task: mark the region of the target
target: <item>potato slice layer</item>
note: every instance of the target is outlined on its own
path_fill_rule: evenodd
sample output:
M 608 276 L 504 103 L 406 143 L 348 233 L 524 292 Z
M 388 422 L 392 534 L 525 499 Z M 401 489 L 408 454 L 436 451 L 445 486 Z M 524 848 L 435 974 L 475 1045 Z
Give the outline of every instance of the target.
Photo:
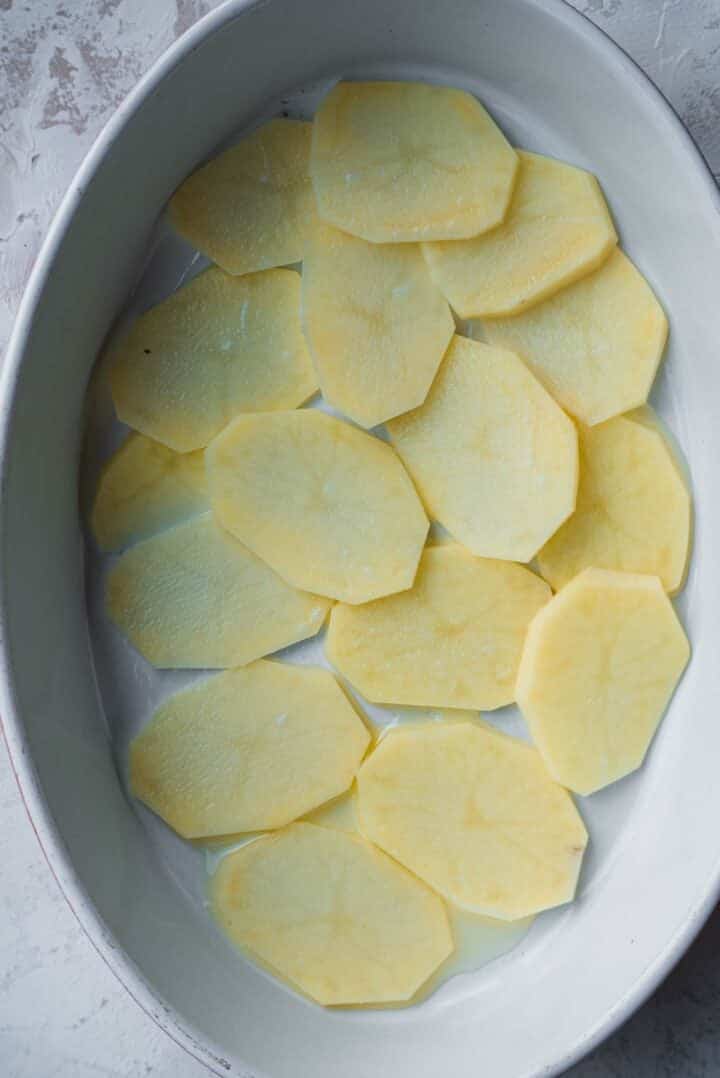
M 203 166 L 182 183 L 170 202 L 170 218 L 177 230 L 191 243 L 230 274 L 238 275 L 290 264 L 302 260 L 307 233 L 314 217 L 315 202 L 308 169 L 312 126 L 309 122 L 277 118 L 269 122 Z
M 422 404 L 455 328 L 448 304 L 434 284 L 417 246 L 405 244 L 369 244 L 321 223 L 313 232 L 303 264 L 302 289 L 303 324 L 323 393 L 332 404 L 364 427 L 371 427 Z
M 573 896 L 588 835 L 568 793 L 551 780 L 536 750 L 481 723 L 432 723 L 391 731 L 361 767 L 358 778 L 358 821 L 362 833 L 463 910 L 509 921 L 570 901 Z
M 131 790 L 136 795 L 185 838 L 194 838 L 279 828 L 349 788 L 369 742 L 369 733 L 332 675 L 324 670 L 262 660 L 216 676 L 171 697 L 155 713 L 149 724 L 132 743 L 130 757 Z
M 326 599 L 296 591 L 267 566 L 215 523 L 211 514 L 204 514 L 136 545 L 120 557 L 107 578 L 106 603 L 111 618 L 149 662 L 161 668 L 224 668 L 243 665 L 317 633 L 324 622 L 329 605 Z
M 161 531 L 209 508 L 203 452 L 178 454 L 159 443 L 133 432 L 107 462 L 101 475 L 92 510 L 91 523 L 98 544 L 105 551 L 117 550 Z
M 238 417 L 212 444 L 207 451 L 208 480 L 213 508 L 222 524 L 294 586 L 354 604 L 411 587 L 429 524 L 416 493 L 395 452 L 383 442 L 317 410 Z
M 468 238 L 502 222 L 510 199 L 517 166 L 516 153 L 478 101 L 464 91 L 426 84 L 393 82 L 343 82 L 335 86 L 321 104 L 314 121 L 310 169 L 320 216 L 336 227 L 374 243 Z
M 587 795 L 619 779 L 640 766 L 689 656 L 689 644 L 658 578 L 591 568 L 581 573 L 545 606 L 530 625 L 518 676 L 517 698 L 537 746 L 555 780 L 579 793 Z
M 574 426 L 517 356 L 510 352 L 455 336 L 423 406 L 387 424 L 393 442 L 413 478 L 429 513 L 474 553 L 486 557 L 528 562 L 574 509 L 577 480 L 577 439 Z
M 324 1005 L 381 1004 L 408 1000 L 453 950 L 453 939 L 442 900 L 421 882 L 359 836 L 297 822 L 274 835 L 262 838 L 225 857 L 212 882 L 213 913 L 228 936 L 310 997 Z
M 529 570 L 512 563 L 476 558 L 456 544 L 427 548 L 421 560 L 415 584 L 409 591 L 355 607 L 341 604 L 333 609 L 327 643 L 327 655 L 340 672 L 368 699 L 378 703 L 447 708 L 490 709 L 512 703 L 519 660 L 528 623 L 551 595 L 549 587 Z
M 617 417 L 595 427 L 579 429 L 580 476 L 576 511 L 539 553 L 540 570 L 556 591 L 583 569 L 593 567 L 656 575 L 669 593 L 675 591 L 682 585 L 690 541 L 691 499 L 680 468 L 666 439 L 653 421 L 653 415 L 648 408 L 648 420 L 640 413 Z
M 212 267 L 139 318 L 113 349 L 110 377 L 113 399 L 120 420 L 180 453 L 202 448 L 238 413 L 294 408 L 314 393 L 318 385 L 300 325 L 300 276 L 292 270 L 276 270 L 235 279 Z
M 646 402 L 662 355 L 667 335 L 667 321 L 663 311 L 645 279 L 621 251 L 617 249 L 596 271 L 529 310 L 510 318 L 490 319 L 482 325 L 489 343 L 509 348 L 520 355 L 563 407 L 587 425 L 594 425 Z
M 538 154 L 519 152 L 520 166 L 511 203 L 505 220 L 490 232 L 465 241 L 423 244 L 423 251 L 434 278 L 458 314 L 464 318 L 513 314 L 522 311 L 597 268 L 609 254 L 618 239 L 599 184 L 593 174 Z

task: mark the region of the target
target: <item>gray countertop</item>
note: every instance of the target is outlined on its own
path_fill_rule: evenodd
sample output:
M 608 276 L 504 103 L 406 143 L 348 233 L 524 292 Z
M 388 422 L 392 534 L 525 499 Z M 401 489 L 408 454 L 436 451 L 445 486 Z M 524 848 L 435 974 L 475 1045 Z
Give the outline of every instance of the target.
M 5 345 L 25 280 L 53 212 L 74 171 L 103 123 L 149 65 L 179 34 L 218 3 L 205 0 L 0 0 L 0 352 Z M 200 1078 L 208 1072 L 168 1039 L 126 994 L 84 936 L 51 877 L 24 810 L 4 750 L 0 748 L 0 865 L 0 1073 L 5 1078 L 138 1078 L 149 1075 Z M 716 911 L 692 948 L 654 997 L 611 1039 L 571 1072 L 574 1078 L 714 1078 L 720 1074 L 720 911 Z M 575 4 L 633 56 L 669 98 L 697 140 L 717 178 L 720 174 L 720 0 L 573 0 Z

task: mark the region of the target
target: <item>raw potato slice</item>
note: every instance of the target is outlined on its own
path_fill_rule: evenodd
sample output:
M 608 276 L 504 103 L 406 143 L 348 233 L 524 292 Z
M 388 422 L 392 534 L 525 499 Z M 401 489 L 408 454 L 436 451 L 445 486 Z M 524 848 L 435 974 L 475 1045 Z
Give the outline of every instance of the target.
M 556 591 L 583 569 L 593 567 L 656 575 L 668 592 L 677 592 L 683 581 L 690 539 L 691 499 L 681 471 L 669 444 L 647 408 L 648 418 L 637 412 L 614 418 L 594 427 L 579 429 L 580 475 L 576 511 L 543 548 L 538 557 L 541 572 Z
M 529 310 L 510 318 L 487 320 L 482 327 L 490 343 L 509 348 L 519 354 L 563 407 L 587 425 L 593 425 L 645 403 L 650 390 L 666 343 L 668 320 L 648 284 L 629 259 L 618 249 L 593 273 Z
M 206 454 L 211 502 L 221 523 L 294 586 L 354 604 L 411 587 L 429 525 L 413 486 L 396 455 L 387 444 L 315 409 L 237 418 L 211 445 Z
M 154 308 L 142 315 L 113 349 L 110 382 L 118 417 L 130 426 L 181 453 L 202 448 L 238 413 L 294 408 L 316 392 L 317 381 L 303 337 L 300 321 L 300 276 L 292 270 L 275 270 L 235 279 L 212 267 Z
M 412 590 L 355 607 L 340 604 L 333 609 L 326 646 L 329 659 L 361 694 L 375 703 L 447 708 L 494 709 L 514 701 L 515 678 L 527 627 L 533 616 L 551 596 L 550 588 L 528 569 L 512 563 L 475 558 L 457 544 L 426 548 Z
M 98 545 L 105 551 L 117 550 L 161 531 L 190 517 L 206 511 L 209 507 L 203 452 L 178 454 L 142 435 L 132 433 L 106 463 L 101 476 L 92 511 L 91 523 Z
M 443 901 L 421 882 L 359 836 L 298 822 L 277 834 L 255 841 L 224 858 L 210 885 L 215 918 L 233 942 L 246 949 L 305 994 L 324 1005 L 381 1004 L 408 1000 L 455 948 Z
M 304 816 L 304 821 L 319 826 L 356 834 L 358 833 L 356 814 L 356 798 L 353 788 L 342 796 L 327 802 Z
M 551 780 L 537 751 L 529 745 L 509 737 L 480 722 L 426 724 L 390 732 L 361 767 L 358 777 L 358 821 L 362 833 L 463 910 L 511 921 L 572 900 L 588 835 L 568 793 Z
M 315 202 L 308 171 L 312 123 L 276 118 L 210 161 L 184 181 L 170 201 L 170 218 L 177 230 L 191 243 L 230 274 L 243 274 L 290 264 L 302 260 L 307 232 L 314 218 Z
M 506 315 L 522 311 L 597 268 L 610 253 L 617 241 L 617 236 L 599 184 L 592 174 L 550 158 L 526 152 L 519 152 L 520 166 L 511 203 L 504 221 L 490 232 L 466 241 L 423 244 L 423 251 L 436 281 L 458 314 L 464 318 Z
M 455 336 L 423 406 L 388 423 L 391 438 L 412 477 L 430 514 L 476 555 L 527 563 L 574 509 L 577 483 L 577 439 L 574 426 L 517 356 L 510 352 Z
M 279 828 L 349 788 L 371 737 L 332 674 L 322 669 L 260 661 L 216 676 L 170 698 L 155 713 L 149 724 L 132 743 L 130 757 L 131 790 L 184 838 L 194 838 Z
M 303 325 L 324 396 L 335 406 L 364 427 L 372 427 L 423 403 L 454 330 L 454 322 L 448 306 L 434 282 L 416 245 L 400 244 L 372 245 L 319 223 L 310 240 L 303 265 L 302 288 Z
M 106 602 L 110 617 L 149 662 L 160 668 L 224 668 L 242 665 L 318 633 L 330 608 L 326 599 L 296 591 L 246 548 L 217 526 L 209 512 L 142 542 L 127 551 L 113 567 L 107 579 Z
M 556 781 L 582 794 L 590 794 L 635 770 L 642 762 L 665 709 L 689 657 L 689 644 L 658 578 L 593 568 L 585 570 L 553 598 L 531 623 L 518 675 L 517 698 L 536 743 Z
M 467 238 L 496 226 L 503 219 L 509 203 L 517 167 L 517 155 L 483 107 L 472 96 L 460 90 L 417 83 L 385 82 L 347 82 L 336 85 L 322 102 L 314 121 L 310 169 L 320 216 L 338 228 L 372 242 L 382 243 Z

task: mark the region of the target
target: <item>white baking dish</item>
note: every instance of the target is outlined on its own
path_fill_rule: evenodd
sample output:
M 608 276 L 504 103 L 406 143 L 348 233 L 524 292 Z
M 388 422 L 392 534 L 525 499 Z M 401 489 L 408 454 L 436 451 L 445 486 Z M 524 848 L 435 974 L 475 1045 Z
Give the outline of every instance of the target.
M 720 308 L 720 199 L 709 172 L 680 122 L 638 69 L 601 33 L 560 0 L 231 0 L 195 26 L 153 67 L 102 134 L 74 181 L 44 245 L 25 297 L 5 364 L 0 401 L 2 468 L 1 530 L 2 630 L 0 709 L 21 789 L 51 868 L 96 947 L 141 1005 L 179 1042 L 218 1073 L 276 1078 L 425 1078 L 536 1078 L 561 1071 L 628 1016 L 680 956 L 716 900 L 720 878 L 720 663 L 720 520 L 717 493 Z M 627 250 L 653 284 L 671 317 L 671 344 L 654 400 L 675 431 L 689 461 L 697 509 L 693 565 L 679 608 L 694 646 L 694 657 L 642 772 L 594 798 L 588 812 L 593 842 L 576 905 L 538 922 L 519 948 L 474 974 L 456 979 L 421 1005 L 405 1010 L 327 1012 L 297 997 L 238 957 L 225 945 L 125 797 L 114 763 L 112 685 L 104 684 L 105 713 L 98 694 L 84 596 L 83 546 L 76 497 L 85 389 L 99 347 L 142 267 L 158 214 L 177 182 L 228 135 L 277 107 L 285 96 L 337 76 L 357 74 L 444 80 L 476 91 L 514 140 L 593 169 L 603 183 Z

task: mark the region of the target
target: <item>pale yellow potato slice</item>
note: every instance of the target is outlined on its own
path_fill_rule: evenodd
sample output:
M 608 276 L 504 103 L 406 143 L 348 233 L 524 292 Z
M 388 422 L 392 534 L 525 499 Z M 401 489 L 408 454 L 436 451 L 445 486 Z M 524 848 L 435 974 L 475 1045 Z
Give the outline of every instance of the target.
M 212 267 L 140 317 L 112 348 L 110 378 L 112 393 L 119 420 L 181 453 L 202 448 L 238 413 L 295 408 L 316 391 L 317 381 L 300 325 L 300 275 L 290 270 L 273 270 L 240 278 L 231 277 Z
M 209 512 L 140 543 L 123 554 L 109 573 L 106 586 L 106 605 L 110 617 L 149 662 L 160 668 L 224 668 L 243 665 L 317 633 L 325 620 L 329 606 L 326 599 L 296 591 L 251 552 L 218 526 Z
M 659 577 L 665 589 L 672 593 L 679 589 L 683 581 L 688 556 L 691 522 L 691 497 L 673 451 L 660 429 L 637 411 L 625 416 L 619 416 L 593 427 L 579 427 L 580 475 L 576 511 L 540 551 L 538 560 L 541 572 L 556 591 L 584 569 L 594 567 L 648 574 Z
M 306 823 L 295 823 L 276 834 L 259 839 L 224 858 L 211 883 L 212 906 L 217 921 L 233 942 L 245 949 L 302 992 L 323 1005 L 382 1004 L 409 1000 L 455 947 L 444 904 L 429 888 L 361 837 Z
M 230 274 L 238 275 L 290 264 L 302 260 L 306 236 L 314 216 L 315 202 L 308 171 L 312 123 L 275 118 L 200 168 L 182 183 L 170 201 L 170 218 L 176 229 L 191 243 Z
M 455 952 L 448 966 L 444 964 L 436 973 L 409 1002 L 418 1003 L 443 982 L 454 975 L 476 969 L 479 964 L 488 962 L 512 949 L 529 929 L 533 921 L 532 917 L 511 921 L 504 921 L 460 910 L 453 904 L 448 904 L 447 911 L 452 935 L 455 942 Z M 348 792 L 307 814 L 302 820 L 323 827 L 358 834 L 355 790 Z M 442 714 L 455 719 L 462 717 L 478 718 L 474 713 L 453 710 Z
M 279 828 L 349 788 L 371 736 L 332 674 L 324 670 L 261 660 L 216 676 L 171 697 L 156 711 L 149 725 L 131 742 L 130 775 L 132 792 L 186 839 Z
M 190 517 L 209 510 L 204 457 L 202 451 L 179 455 L 162 444 L 132 432 L 116 452 L 109 458 L 102 471 L 91 514 L 91 525 L 98 544 L 105 551 L 117 550 L 157 533 Z
M 517 155 L 483 107 L 469 93 L 445 87 L 405 82 L 345 82 L 337 84 L 322 102 L 314 121 L 310 168 L 320 216 L 338 228 L 372 242 L 382 243 L 467 238 L 498 225 L 506 214 L 518 163 Z
M 478 722 L 433 723 L 391 731 L 362 765 L 358 777 L 357 816 L 361 832 L 462 910 L 512 921 L 572 900 L 587 839 L 584 825 L 568 793 L 551 780 L 536 749 Z
M 358 833 L 356 814 L 356 799 L 353 787 L 350 791 L 314 809 L 303 817 L 303 821 L 319 826 L 351 833 Z
M 209 447 L 206 456 L 212 507 L 223 525 L 295 587 L 357 604 L 411 587 L 429 524 L 413 487 L 398 457 L 387 444 L 316 409 L 238 417 Z
M 423 403 L 454 330 L 454 321 L 445 299 L 435 286 L 416 244 L 371 244 L 319 223 L 308 245 L 302 270 L 302 312 L 304 329 L 324 396 L 336 407 L 364 427 L 372 427 Z
M 419 409 L 390 421 L 388 427 L 392 441 L 410 473 L 429 513 L 477 556 L 528 562 L 574 509 L 577 483 L 577 438 L 573 424 L 517 356 L 508 351 L 455 336 L 424 404 Z
M 504 221 L 490 232 L 469 240 L 423 244 L 423 252 L 437 283 L 456 311 L 463 318 L 509 315 L 522 311 L 589 273 L 603 262 L 617 242 L 617 236 L 599 184 L 592 174 L 548 157 L 526 152 L 519 152 L 520 165 L 511 203 Z
M 337 605 L 332 612 L 326 647 L 328 658 L 345 678 L 366 698 L 377 703 L 446 708 L 493 709 L 513 702 L 517 669 L 528 623 L 551 595 L 549 586 L 529 570 L 513 563 L 475 558 L 459 545 L 449 544 L 425 549 L 413 588 L 408 591 L 358 606 Z
M 537 746 L 555 780 L 582 794 L 590 794 L 639 768 L 689 656 L 689 642 L 657 577 L 590 568 L 578 575 L 541 610 L 529 627 L 517 681 L 517 698 Z
M 623 252 L 617 248 L 596 271 L 529 310 L 510 318 L 490 319 L 483 323 L 483 330 L 490 343 L 509 348 L 519 354 L 563 407 L 587 425 L 593 425 L 645 403 L 650 390 L 666 343 L 668 320 L 647 282 Z

